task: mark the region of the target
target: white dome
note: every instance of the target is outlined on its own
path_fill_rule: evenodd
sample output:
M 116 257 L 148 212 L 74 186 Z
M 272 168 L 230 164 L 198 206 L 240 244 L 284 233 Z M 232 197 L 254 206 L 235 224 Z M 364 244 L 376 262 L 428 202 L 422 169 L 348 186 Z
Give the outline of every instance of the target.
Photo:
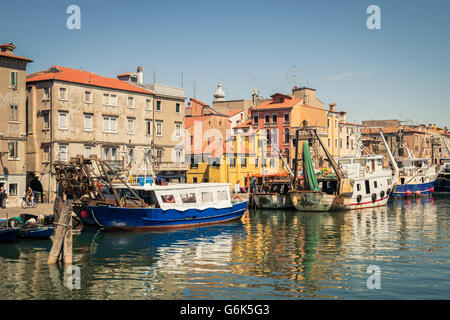
M 212 101 L 225 101 L 225 93 L 223 91 L 220 83 L 219 82 L 216 90 L 214 94 L 214 100 Z

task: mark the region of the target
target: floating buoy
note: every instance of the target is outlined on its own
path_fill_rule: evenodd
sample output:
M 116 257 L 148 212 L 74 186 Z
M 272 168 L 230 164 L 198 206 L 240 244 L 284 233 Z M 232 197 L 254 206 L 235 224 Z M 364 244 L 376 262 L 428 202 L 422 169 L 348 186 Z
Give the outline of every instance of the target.
M 86 210 L 82 210 L 81 213 L 81 217 L 83 218 L 87 218 L 88 216 L 88 212 Z
M 411 195 L 411 191 L 408 190 L 405 192 L 406 196 L 410 196 Z
M 431 192 L 434 192 L 434 187 L 432 187 L 428 190 Z
M 421 192 L 419 191 L 417 191 L 415 192 L 416 196 L 420 196 Z

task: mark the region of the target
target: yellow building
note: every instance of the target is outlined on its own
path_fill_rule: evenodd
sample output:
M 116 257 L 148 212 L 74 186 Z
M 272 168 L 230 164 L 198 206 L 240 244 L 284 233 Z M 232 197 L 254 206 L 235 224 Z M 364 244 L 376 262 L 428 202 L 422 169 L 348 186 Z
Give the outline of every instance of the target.
M 187 183 L 211 182 L 222 183 L 230 183 L 232 188 L 237 184 L 241 187 L 245 187 L 249 185 L 248 178 L 258 178 L 258 183 L 262 182 L 262 176 L 279 175 L 279 174 L 286 175 L 287 171 L 277 153 L 270 154 L 267 152 L 266 143 L 261 143 L 260 134 L 257 132 L 253 133 L 238 134 L 233 136 L 221 145 L 217 145 L 209 148 L 209 152 L 205 150 L 200 154 L 191 155 L 193 160 L 188 166 Z M 260 149 L 265 150 L 263 153 Z

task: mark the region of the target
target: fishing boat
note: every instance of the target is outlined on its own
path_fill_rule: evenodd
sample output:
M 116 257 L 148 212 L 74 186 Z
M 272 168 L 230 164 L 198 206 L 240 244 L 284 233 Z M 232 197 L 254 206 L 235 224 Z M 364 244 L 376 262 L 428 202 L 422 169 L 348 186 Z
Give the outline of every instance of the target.
M 14 218 L 10 219 L 6 218 L 8 219 L 0 219 L 0 242 L 8 242 L 13 241 L 16 237 L 18 233 L 20 228 L 15 226 L 15 222 Z
M 450 158 L 444 158 L 446 159 L 441 159 L 441 163 L 443 167 L 438 176 L 435 184 L 434 189 L 436 194 L 450 194 Z
M 36 239 L 49 239 L 54 232 L 54 226 L 45 226 L 38 223 L 38 216 L 33 215 L 29 214 L 20 214 L 20 218 L 23 223 L 21 224 L 18 236 L 21 238 Z
M 165 186 L 152 186 L 144 191 L 150 194 L 151 202 L 144 205 L 138 203 L 139 199 L 135 197 L 127 197 L 125 206 L 107 205 L 87 205 L 84 211 L 93 218 L 97 224 L 107 230 L 155 230 L 194 227 L 226 222 L 239 219 L 244 215 L 248 202 L 237 197 L 231 199 L 230 190 L 230 185 L 226 183 L 201 183 L 199 184 L 177 184 Z M 139 186 L 137 186 L 129 191 L 139 190 Z
M 344 157 L 334 159 L 320 140 L 315 130 L 316 136 L 323 148 L 328 159 L 335 173 L 335 178 L 317 178 L 312 163 L 307 142 L 304 142 L 303 151 L 303 166 L 304 184 L 303 188 L 297 188 L 291 192 L 291 200 L 296 209 L 300 211 L 320 211 L 345 210 L 366 208 L 386 205 L 390 195 L 395 185 L 398 174 L 398 169 L 393 156 L 389 149 L 382 133 L 380 132 L 394 170 L 383 165 L 383 156 L 379 155 L 362 155 L 359 153 L 353 157 Z
M 289 194 L 291 184 L 290 180 L 283 179 L 283 180 L 272 179 L 259 187 L 255 192 L 251 192 L 250 196 L 254 199 L 256 207 L 260 209 L 289 209 L 293 208 L 293 206 Z
M 19 228 L 15 227 L 13 228 L 6 228 L 0 229 L 0 242 L 8 242 L 13 241 L 16 237 L 19 231 Z
M 394 190 L 393 196 L 396 197 L 423 196 L 430 196 L 434 191 L 434 186 L 439 173 L 439 171 L 435 165 L 430 165 L 427 158 L 410 158 L 406 159 L 397 160 L 397 163 L 400 170 L 398 180 Z

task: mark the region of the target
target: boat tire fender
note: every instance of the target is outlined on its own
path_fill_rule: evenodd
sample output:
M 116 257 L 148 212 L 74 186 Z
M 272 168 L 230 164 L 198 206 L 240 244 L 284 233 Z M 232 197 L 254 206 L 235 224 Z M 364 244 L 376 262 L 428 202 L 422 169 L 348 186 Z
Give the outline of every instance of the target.
M 360 203 L 362 199 L 362 196 L 360 195 L 358 195 L 356 199 L 358 203 Z
M 385 194 L 384 190 L 383 192 L 382 190 L 380 193 L 380 198 L 383 198 Z
M 372 201 L 375 202 L 377 198 L 377 196 L 374 192 L 374 194 L 372 194 Z

